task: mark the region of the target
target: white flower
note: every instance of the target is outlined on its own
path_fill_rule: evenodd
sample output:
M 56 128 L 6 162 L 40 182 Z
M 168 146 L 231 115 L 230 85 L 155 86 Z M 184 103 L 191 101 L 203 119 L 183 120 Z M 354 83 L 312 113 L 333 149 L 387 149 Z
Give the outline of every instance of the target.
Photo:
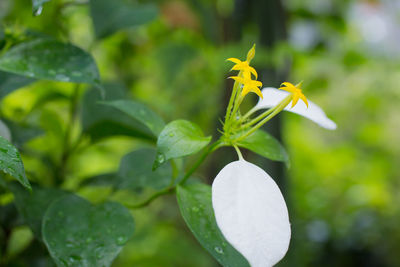
M 212 203 L 215 214 L 217 224 L 224 236 L 230 244 L 246 258 L 252 267 L 267 267 L 272 266 L 281 260 L 287 252 L 291 235 L 290 225 L 286 203 L 278 187 L 274 181 L 267 173 L 257 166 L 244 160 L 239 160 L 226 165 L 220 172 L 215 179 L 212 185 Z
M 7 140 L 11 142 L 11 134 L 7 126 L 0 120 L 0 136 L 1 136 Z
M 327 129 L 332 130 L 336 129 L 336 123 L 329 119 L 321 108 L 311 101 L 308 101 L 309 104 L 308 109 L 304 102 L 300 101 L 292 108 L 290 104 L 285 107 L 284 110 L 299 114 L 313 121 L 322 127 Z M 263 99 L 260 99 L 256 106 L 257 109 L 261 109 L 270 108 L 275 106 L 279 104 L 289 93 L 285 91 L 280 90 L 270 87 L 262 89 Z

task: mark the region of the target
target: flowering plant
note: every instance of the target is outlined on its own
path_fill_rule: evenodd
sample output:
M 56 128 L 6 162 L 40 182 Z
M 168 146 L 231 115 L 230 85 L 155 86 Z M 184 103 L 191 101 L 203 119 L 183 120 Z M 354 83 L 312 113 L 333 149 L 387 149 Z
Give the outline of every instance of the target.
M 57 188 L 48 188 L 36 184 L 32 186 L 26 174 L 20 154 L 13 142 L 13 136 L 6 124 L 0 121 L 0 154 L 1 186 L 12 192 L 17 207 L 38 241 L 43 243 L 57 266 L 109 266 L 131 237 L 134 230 L 134 221 L 129 211 L 146 207 L 156 199 L 167 194 L 176 194 L 181 213 L 190 230 L 206 250 L 223 266 L 272 266 L 283 258 L 289 246 L 291 231 L 289 217 L 284 198 L 274 180 L 264 170 L 245 160 L 239 149 L 244 148 L 272 160 L 287 161 L 288 157 L 280 143 L 260 128 L 283 110 L 299 114 L 328 129 L 336 129 L 335 125 L 317 105 L 307 99 L 302 92 L 301 83 L 295 85 L 285 81 L 279 89 L 268 87 L 263 89 L 256 70 L 250 64 L 255 55 L 255 45 L 250 49 L 245 60 L 229 58 L 234 64 L 231 70 L 237 72 L 236 76 L 229 77 L 234 83 L 218 139 L 213 142 L 211 137 L 205 136 L 199 126 L 187 120 L 174 120 L 166 125 L 160 116 L 143 104 L 129 99 L 111 99 L 99 79 L 97 68 L 90 56 L 77 47 L 48 39 L 39 39 L 18 44 L 5 51 L 0 58 L 0 69 L 26 78 L 29 84 L 32 78 L 51 79 L 63 82 L 88 83 L 95 87 L 84 96 L 90 100 L 97 99 L 96 105 L 102 108 L 94 111 L 85 106 L 82 117 L 82 132 L 94 140 L 99 137 L 98 124 L 105 121 L 122 122 L 135 130 L 133 136 L 144 139 L 156 147 L 133 151 L 122 159 L 117 176 L 106 179 L 108 183 L 112 183 L 116 190 L 129 189 L 136 192 L 150 186 L 155 192 L 142 201 L 129 202 L 125 201 L 107 202 L 94 205 L 70 191 Z M 211 186 L 189 180 L 208 155 L 222 147 L 234 147 L 239 159 L 226 165 L 216 176 Z M 65 68 L 47 70 L 45 65 L 36 66 L 37 58 L 25 64 L 15 64 L 26 54 L 39 56 L 50 65 L 59 67 L 66 63 Z M 250 92 L 259 95 L 259 102 L 249 111 L 242 114 L 241 103 Z M 61 162 L 66 161 L 69 155 L 80 146 L 80 138 L 75 146 L 70 146 L 73 132 L 67 132 L 64 140 L 66 147 L 62 154 Z M 201 157 L 188 169 L 181 167 L 178 159 L 202 151 Z M 65 56 L 65 60 L 55 61 L 47 54 L 50 48 Z M 75 117 L 76 100 L 80 92 L 77 86 L 72 99 L 71 122 Z M 54 175 L 56 184 L 64 183 L 64 169 L 60 167 Z M 73 71 L 79 57 L 87 65 L 82 72 Z M 10 182 L 11 177 L 21 184 Z

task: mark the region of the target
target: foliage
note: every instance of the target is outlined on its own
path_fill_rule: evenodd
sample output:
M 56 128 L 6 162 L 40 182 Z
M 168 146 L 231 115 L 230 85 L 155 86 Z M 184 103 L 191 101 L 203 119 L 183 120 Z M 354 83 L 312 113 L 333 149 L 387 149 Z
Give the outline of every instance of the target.
M 236 146 L 246 149 L 243 154 L 267 165 L 271 164 L 269 160 L 284 162 L 288 167 L 286 176 L 276 177 L 288 203 L 293 235 L 289 253 L 279 266 L 399 266 L 397 252 L 400 244 L 398 183 L 400 147 L 398 141 L 398 55 L 383 56 L 365 45 L 349 14 L 358 4 L 354 1 L 282 1 L 290 19 L 289 43 L 280 43 L 267 47 L 258 11 L 273 17 L 276 12 L 262 9 L 256 1 L 244 1 L 249 6 L 239 8 L 231 1 L 133 1 L 1 0 L 0 6 L 0 105 L 0 132 L 0 265 L 9 266 L 166 266 L 248 266 L 245 258 L 230 245 L 217 226 L 212 208 L 209 176 L 215 176 L 221 166 L 232 160 L 232 153 L 227 150 L 214 151 L 224 146 Z M 230 65 L 224 59 L 233 56 L 241 57 L 249 45 L 256 42 L 258 56 L 252 62 L 262 70 L 259 79 L 267 86 L 279 86 L 278 82 L 265 78 L 279 76 L 271 70 L 282 70 L 286 62 L 292 61 L 291 81 L 304 80 L 303 92 L 317 100 L 338 123 L 340 129 L 334 133 L 321 132 L 310 122 L 301 122 L 292 114 L 283 116 L 283 142 L 288 146 L 287 153 L 273 129 L 258 129 L 238 141 L 238 125 L 218 125 L 218 118 L 224 120 L 232 81 L 225 81 Z M 254 105 L 253 95 L 242 101 L 242 110 Z M 226 134 L 226 127 L 234 130 L 219 140 L 216 128 Z M 271 36 L 282 26 L 271 24 Z

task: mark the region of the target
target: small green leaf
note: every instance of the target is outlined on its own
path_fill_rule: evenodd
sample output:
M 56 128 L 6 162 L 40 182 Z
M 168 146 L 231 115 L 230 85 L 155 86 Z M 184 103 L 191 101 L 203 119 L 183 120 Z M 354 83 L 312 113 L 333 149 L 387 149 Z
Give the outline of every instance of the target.
M 99 104 L 99 100 L 106 100 L 108 101 L 120 99 L 126 97 L 124 90 L 124 88 L 116 84 L 108 84 L 104 87 L 105 91 L 105 95 L 103 99 L 98 90 L 94 89 L 88 90 L 84 96 L 82 107 L 82 127 L 84 132 L 90 136 L 94 141 L 113 136 L 123 135 L 141 138 L 155 142 L 156 137 L 154 135 L 144 124 L 122 112 L 106 105 Z
M 67 192 L 54 188 L 46 188 L 35 186 L 34 185 L 31 193 L 23 189 L 20 185 L 16 183 L 12 183 L 9 187 L 13 193 L 15 198 L 15 204 L 20 214 L 25 222 L 32 230 L 35 235 L 36 235 L 40 240 L 42 236 L 41 232 L 42 220 L 45 212 L 50 204 L 55 200 L 68 194 Z
M 116 173 L 105 173 L 97 175 L 85 179 L 85 180 L 82 181 L 81 186 L 108 186 L 118 184 L 118 174 Z
M 129 211 L 123 206 L 117 203 L 109 202 L 97 205 L 93 205 L 87 201 L 75 195 L 70 195 L 61 198 L 53 202 L 46 212 L 43 220 L 42 231 L 44 241 L 52 257 L 58 266 L 110 266 L 115 258 L 133 234 L 134 228 L 134 221 Z
M 191 231 L 203 247 L 222 265 L 228 267 L 245 267 L 249 265 L 246 259 L 229 244 L 220 231 L 217 225 L 212 207 L 211 196 L 211 187 L 207 185 L 199 183 L 177 187 L 177 199 L 181 213 L 186 223 Z
M 17 149 L 9 142 L 4 138 L 0 136 L 0 170 L 10 175 L 14 178 L 18 180 L 23 186 L 30 190 L 31 190 L 31 186 L 25 174 L 24 166 L 19 153 Z
M 157 141 L 157 148 L 158 152 L 154 166 L 156 168 L 163 163 L 168 160 L 173 158 L 177 158 L 185 156 L 196 153 L 206 146 L 211 140 L 211 136 L 205 137 L 201 129 L 195 124 L 191 122 L 184 120 L 175 120 L 166 125 L 160 134 Z
M 32 0 L 32 7 L 33 15 L 35 16 L 39 16 L 42 12 L 44 2 L 45 3 L 51 1 L 49 0 Z
M 25 86 L 35 81 L 35 79 L 22 76 L 6 72 L 0 71 L 0 99 L 4 98 L 7 95 L 17 89 Z
M 288 163 L 289 160 L 288 155 L 283 146 L 272 136 L 267 132 L 260 130 L 258 130 L 243 140 L 238 143 L 238 146 L 248 149 L 262 156 L 272 160 L 278 161 L 282 161 Z
M 141 150 L 134 151 L 124 156 L 121 161 L 119 171 L 119 181 L 118 188 L 123 189 L 125 188 L 133 190 L 147 187 L 151 187 L 155 189 L 160 189 L 164 188 L 168 186 L 171 180 L 172 173 L 172 169 L 170 163 L 165 164 L 154 171 L 152 171 L 152 162 L 156 155 L 156 151 L 150 148 L 140 149 Z
M 95 29 L 96 35 L 99 39 L 105 37 L 121 29 L 129 27 L 142 25 L 155 19 L 158 14 L 158 8 L 153 4 L 130 4 L 122 0 L 116 0 L 112 1 L 106 0 L 91 0 L 90 2 L 91 14 Z
M 101 102 L 101 103 L 115 108 L 123 112 L 132 118 L 137 120 L 142 123 L 150 129 L 154 134 L 157 137 L 163 128 L 164 128 L 165 124 L 161 117 L 145 105 L 141 103 L 131 100 L 114 100 L 116 101 L 105 102 Z
M 39 79 L 79 83 L 85 83 L 99 85 L 100 81 L 99 73 L 95 62 L 91 55 L 79 48 L 71 44 L 64 43 L 51 39 L 41 38 L 19 44 L 13 47 L 0 57 L 0 70 L 13 73 L 24 76 Z

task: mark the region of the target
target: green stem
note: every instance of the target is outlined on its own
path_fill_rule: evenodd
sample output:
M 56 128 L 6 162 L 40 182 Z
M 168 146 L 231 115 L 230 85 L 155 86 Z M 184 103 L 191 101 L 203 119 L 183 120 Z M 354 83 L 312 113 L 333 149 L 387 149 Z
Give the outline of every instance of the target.
M 240 84 L 239 82 L 235 81 L 233 88 L 233 90 L 227 109 L 225 118 L 224 131 L 225 132 L 229 132 L 231 125 L 231 119 L 232 115 L 235 116 L 237 109 L 236 107 L 238 103 L 237 102 L 241 95 Z M 243 71 L 239 71 L 238 76 L 241 77 L 243 76 Z
M 261 120 L 265 117 L 269 115 L 269 114 L 273 112 L 276 107 L 272 108 L 271 108 L 258 116 L 250 121 L 242 125 L 242 128 L 246 128 L 256 123 Z
M 255 106 L 256 107 L 254 107 L 247 112 L 242 118 L 241 121 L 244 121 L 245 120 L 255 112 L 258 110 L 259 110 L 259 108 Z
M 237 145 L 232 146 L 234 147 L 238 155 L 239 159 L 240 160 L 244 160 L 243 156 L 240 150 Z
M 57 184 L 61 184 L 65 177 L 66 166 L 72 151 L 71 148 L 71 136 L 73 131 L 77 116 L 78 105 L 79 99 L 79 92 L 80 84 L 77 84 L 74 88 L 73 95 L 72 93 L 69 114 L 69 120 L 67 124 L 67 128 L 64 136 L 63 145 L 63 149 L 60 163 L 59 167 L 55 176 L 55 181 Z
M 174 185 L 172 185 L 159 191 L 158 191 L 145 200 L 139 203 L 135 204 L 124 203 L 124 205 L 131 209 L 138 209 L 146 206 L 159 197 L 163 195 L 169 194 L 175 191 L 176 187 L 176 186 L 185 184 L 185 183 L 197 169 L 203 162 L 209 154 L 210 154 L 219 148 L 225 145 L 221 141 L 217 141 L 214 143 L 205 150 L 201 156 L 196 162 L 189 170 L 178 184 Z
M 290 94 L 285 98 L 275 107 L 270 110 L 273 110 L 271 114 L 270 114 L 245 134 L 236 139 L 235 139 L 233 143 L 236 143 L 244 139 L 253 133 L 263 125 L 275 116 L 280 112 L 289 104 L 292 99 L 292 94 Z

